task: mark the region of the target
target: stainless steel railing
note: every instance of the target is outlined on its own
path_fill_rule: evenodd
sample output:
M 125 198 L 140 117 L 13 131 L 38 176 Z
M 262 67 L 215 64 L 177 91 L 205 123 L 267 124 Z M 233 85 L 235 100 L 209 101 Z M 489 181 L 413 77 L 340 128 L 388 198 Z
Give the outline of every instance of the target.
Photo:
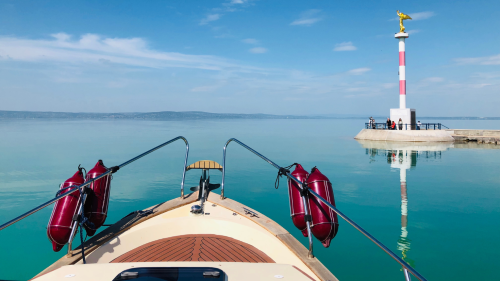
M 238 140 L 234 138 L 230 138 L 226 143 L 223 149 L 223 169 L 222 173 L 221 192 L 221 199 L 224 199 L 224 190 L 225 176 L 225 172 L 226 162 L 225 164 L 226 156 L 226 149 L 228 144 L 233 141 L 239 144 L 247 149 L 267 162 L 272 165 L 279 170 L 281 167 L 276 164 L 272 161 L 267 158 L 251 148 Z M 309 250 L 308 255 L 311 259 L 314 257 L 313 252 L 313 243 L 311 229 L 310 225 L 311 221 L 306 221 L 308 235 L 309 241 Z M 309 201 L 307 196 L 302 196 L 302 200 L 305 207 L 305 213 L 306 217 L 309 217 L 309 212 L 308 203 Z M 293 177 L 302 190 L 302 182 L 301 182 L 293 176 L 289 175 L 289 177 Z
M 303 189 L 306 187 L 308 192 L 320 200 L 351 225 L 383 250 L 404 268 L 404 273 L 406 281 L 410 281 L 410 277 L 408 273 L 409 272 L 421 281 L 426 281 L 426 279 L 412 267 L 379 241 L 369 233 L 322 197 L 312 190 L 307 188 L 307 186 L 289 173 L 285 175 L 290 179 L 294 181 Z M 279 170 L 283 168 L 278 165 L 269 159 L 245 144 L 234 138 L 230 138 L 226 143 L 223 149 L 223 165 L 221 189 L 221 198 L 224 199 L 224 188 L 225 176 L 226 162 L 225 164 L 226 156 L 226 151 L 227 147 L 230 142 L 235 142 L 239 144 Z M 307 225 L 310 247 L 310 258 L 312 255 L 312 239 L 309 222 Z M 307 203 L 304 197 L 303 198 L 306 214 L 308 215 Z
M 66 192 L 52 199 L 29 211 L 1 225 L 0 226 L 0 231 L 17 222 L 35 213 L 48 206 L 65 197 L 69 195 L 76 190 L 81 189 L 91 184 L 92 182 L 104 177 L 112 173 L 149 154 L 163 147 L 180 139 L 184 141 L 186 145 L 186 149 L 185 160 L 183 168 L 183 173 L 181 185 L 181 196 L 183 199 L 184 191 L 184 185 L 185 177 L 187 162 L 189 151 L 189 144 L 187 140 L 183 136 L 179 136 L 155 147 L 117 166 L 113 167 L 115 169 L 110 169 L 106 172 L 91 180 L 86 182 L 79 186 L 76 186 L 70 189 Z

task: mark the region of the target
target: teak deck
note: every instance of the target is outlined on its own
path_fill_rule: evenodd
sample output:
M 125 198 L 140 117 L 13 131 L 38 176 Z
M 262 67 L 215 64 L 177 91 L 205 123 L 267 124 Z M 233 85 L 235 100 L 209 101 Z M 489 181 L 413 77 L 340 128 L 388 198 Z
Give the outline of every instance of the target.
M 270 263 L 275 263 L 272 259 L 264 253 L 251 245 L 232 238 L 219 235 L 195 234 L 197 235 L 183 235 L 157 240 L 138 247 L 124 254 L 112 261 L 112 263 L 135 262 L 160 262 L 183 261 L 200 261 L 231 262 Z

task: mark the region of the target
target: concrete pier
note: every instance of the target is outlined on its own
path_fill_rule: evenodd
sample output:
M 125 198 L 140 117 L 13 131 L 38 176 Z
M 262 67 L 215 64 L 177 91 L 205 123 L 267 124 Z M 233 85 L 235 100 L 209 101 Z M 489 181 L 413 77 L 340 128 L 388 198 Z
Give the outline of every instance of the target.
M 443 130 L 381 130 L 369 129 L 363 129 L 354 139 L 361 140 L 389 141 L 404 142 L 454 142 L 454 138 L 452 137 L 450 133 Z
M 354 139 L 361 140 L 390 141 L 399 142 L 462 142 L 460 143 L 469 142 L 474 142 L 479 143 L 500 145 L 500 130 L 483 130 L 461 129 L 431 130 L 405 130 L 407 131 L 391 130 L 363 129 Z

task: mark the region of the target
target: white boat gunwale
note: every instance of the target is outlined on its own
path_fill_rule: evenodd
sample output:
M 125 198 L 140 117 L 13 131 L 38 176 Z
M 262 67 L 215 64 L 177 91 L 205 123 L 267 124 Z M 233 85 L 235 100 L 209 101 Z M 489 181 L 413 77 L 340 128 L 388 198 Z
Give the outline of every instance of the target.
M 280 225 L 264 215 L 253 209 L 229 198 L 221 199 L 219 195 L 211 192 L 208 197 L 208 202 L 219 205 L 232 211 L 252 221 L 260 226 L 277 238 L 292 252 L 321 280 L 339 281 L 317 258 L 309 258 L 307 249 L 294 237 L 285 229 Z M 140 216 L 141 212 L 137 212 L 123 218 L 119 221 L 100 232 L 86 242 L 84 246 L 85 257 L 89 255 L 98 248 L 131 228 L 157 216 L 194 202 L 198 201 L 198 191 L 186 195 L 183 200 L 179 197 L 151 207 L 143 210 L 144 211 L 153 210 L 148 216 Z M 55 270 L 67 265 L 73 265 L 79 262 L 82 258 L 81 247 L 79 246 L 71 252 L 71 256 L 65 255 L 34 277 L 34 279 Z M 246 209 L 259 214 L 258 216 L 254 216 L 248 215 Z

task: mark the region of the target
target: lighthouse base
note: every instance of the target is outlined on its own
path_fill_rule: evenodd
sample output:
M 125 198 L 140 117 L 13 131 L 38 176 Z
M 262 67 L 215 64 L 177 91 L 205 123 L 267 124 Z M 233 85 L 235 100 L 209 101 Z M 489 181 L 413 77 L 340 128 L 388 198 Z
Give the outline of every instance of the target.
M 403 126 L 402 130 L 415 130 L 416 120 L 416 113 L 415 109 L 409 109 L 407 108 L 403 109 L 400 108 L 396 109 L 390 109 L 390 119 L 396 123 L 396 127 L 398 131 L 399 129 L 398 123 L 400 118 L 401 118 L 404 125 Z

